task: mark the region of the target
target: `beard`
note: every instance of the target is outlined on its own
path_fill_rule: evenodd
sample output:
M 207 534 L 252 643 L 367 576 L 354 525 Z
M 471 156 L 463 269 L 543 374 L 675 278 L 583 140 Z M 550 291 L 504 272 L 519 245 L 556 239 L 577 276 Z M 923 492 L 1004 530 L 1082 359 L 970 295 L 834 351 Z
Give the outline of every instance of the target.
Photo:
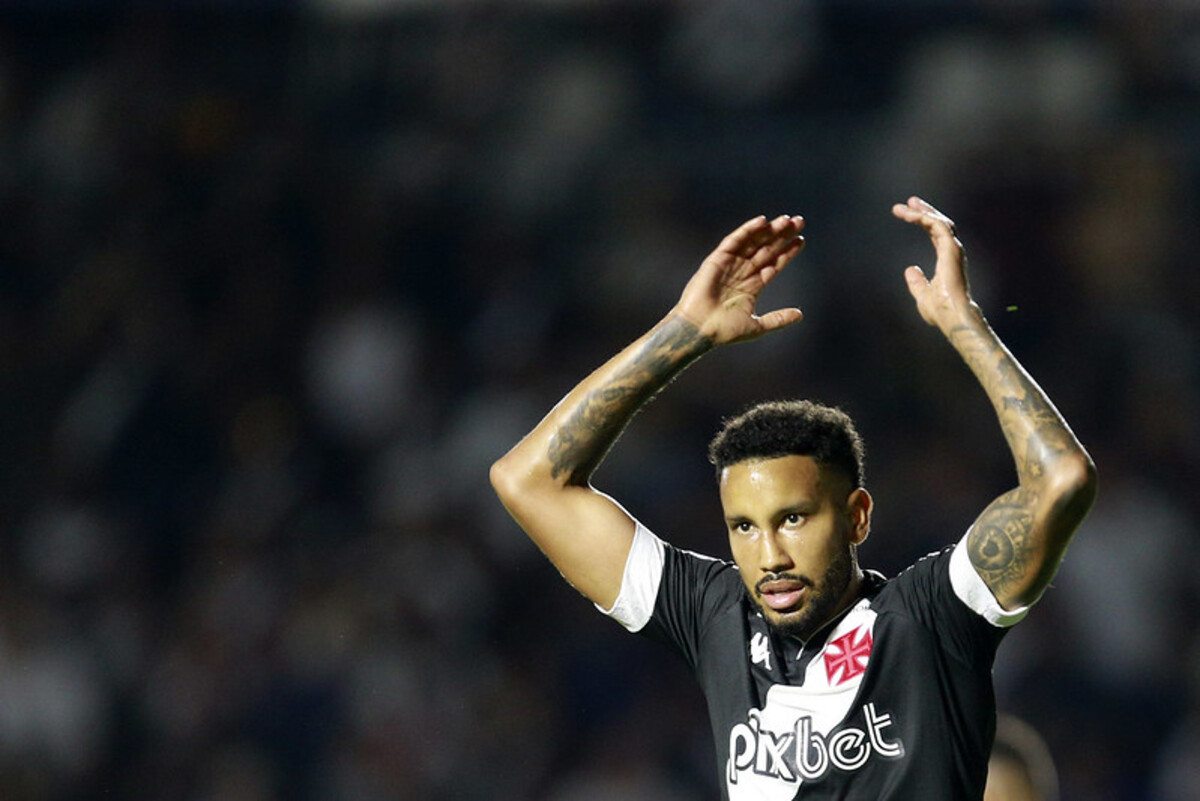
M 769 615 L 777 613 L 764 607 L 757 592 L 752 597 L 763 618 L 775 633 L 807 641 L 837 613 L 839 605 L 850 583 L 854 569 L 854 561 L 849 547 L 836 552 L 819 583 L 815 584 L 805 577 L 792 574 L 778 574 L 776 578 L 801 580 L 808 586 L 809 598 L 800 611 L 787 614 L 784 619 L 774 619 Z

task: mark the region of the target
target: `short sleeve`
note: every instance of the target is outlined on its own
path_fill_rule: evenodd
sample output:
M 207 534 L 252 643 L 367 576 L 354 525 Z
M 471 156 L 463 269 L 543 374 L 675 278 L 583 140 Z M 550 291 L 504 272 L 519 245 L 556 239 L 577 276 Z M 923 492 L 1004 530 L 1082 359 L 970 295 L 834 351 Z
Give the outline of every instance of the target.
M 740 576 L 733 564 L 669 545 L 640 523 L 636 528 L 618 596 L 611 609 L 598 608 L 632 632 L 636 632 L 663 643 L 679 653 L 694 669 L 698 664 L 702 642 L 712 620 L 721 611 L 739 603 L 743 593 Z
M 612 608 L 608 610 L 596 605 L 597 609 L 615 620 L 631 632 L 638 632 L 647 624 L 653 612 L 663 572 L 665 543 L 639 522 L 636 526 L 634 536 L 624 569 L 621 588 Z
M 949 573 L 951 583 L 957 597 L 969 608 L 994 626 L 1004 628 L 1010 627 L 1024 618 L 1030 609 L 1027 605 L 1014 610 L 1006 610 L 998 602 L 989 588 L 970 562 L 967 551 L 965 535 L 954 548 L 950 558 Z
M 990 666 L 994 659 L 997 648 L 1008 628 L 1022 618 L 1026 610 L 1007 611 L 1002 609 L 966 557 L 965 548 L 961 542 L 922 558 L 888 583 L 881 594 L 887 600 L 879 606 L 900 610 L 933 634 L 940 648 L 960 662 L 978 666 Z

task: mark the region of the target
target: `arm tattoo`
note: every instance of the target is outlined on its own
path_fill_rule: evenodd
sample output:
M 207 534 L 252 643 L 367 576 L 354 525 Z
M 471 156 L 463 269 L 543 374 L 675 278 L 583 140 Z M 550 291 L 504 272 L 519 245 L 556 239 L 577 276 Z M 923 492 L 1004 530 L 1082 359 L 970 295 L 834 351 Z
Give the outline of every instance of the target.
M 602 386 L 589 393 L 578 405 L 567 420 L 552 436 L 547 454 L 551 464 L 551 475 L 555 478 L 567 473 L 569 483 L 582 483 L 593 472 L 629 421 L 640 408 L 694 360 L 712 347 L 712 342 L 701 334 L 697 327 L 681 317 L 670 317 L 647 341 L 628 364 Z
M 950 340 L 977 377 L 995 407 L 1003 433 L 1014 456 L 1019 477 L 1022 483 L 1039 480 L 1060 456 L 1080 449 L 1067 425 L 1035 382 L 1022 369 L 994 335 L 989 336 L 970 326 L 957 326 L 949 332 Z
M 1026 491 L 1018 488 L 1004 494 L 991 503 L 975 522 L 968 535 L 966 544 L 970 561 L 991 589 L 998 594 L 1023 583 L 1037 550 L 1029 537 L 1033 527 L 1033 500 Z
M 1087 493 L 1061 493 L 1051 489 L 1054 471 L 1068 457 L 1087 456 L 1049 399 L 984 323 L 954 327 L 947 335 L 975 375 L 991 401 L 1016 465 L 1020 485 L 993 501 L 976 520 L 967 537 L 968 558 L 997 598 L 1015 600 L 1034 598 L 1053 576 L 1067 538 L 1086 512 L 1091 500 Z

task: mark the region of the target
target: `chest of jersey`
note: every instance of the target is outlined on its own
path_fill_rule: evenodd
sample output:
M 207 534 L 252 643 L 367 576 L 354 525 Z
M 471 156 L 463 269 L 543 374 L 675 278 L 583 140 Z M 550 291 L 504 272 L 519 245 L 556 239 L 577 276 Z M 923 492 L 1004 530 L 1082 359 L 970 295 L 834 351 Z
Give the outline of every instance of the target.
M 904 743 L 896 734 L 891 713 L 861 695 L 875 646 L 875 629 L 878 616 L 865 599 L 856 604 L 820 641 L 802 647 L 795 641 L 771 637 L 760 617 L 750 620 L 749 658 L 752 694 L 758 700 L 746 709 L 744 719 L 729 725 L 725 770 L 726 788 L 730 799 L 793 799 L 802 783 L 821 783 L 831 772 L 840 775 L 857 772 L 874 760 L 892 760 L 904 757 Z
M 919 560 L 892 580 L 866 570 L 862 594 L 852 606 L 805 644 L 771 632 L 747 594 L 734 566 L 675 550 L 666 550 L 654 612 L 642 631 L 674 647 L 691 665 L 707 701 L 723 797 L 732 801 L 752 799 L 848 799 L 971 801 L 982 794 L 995 714 L 990 667 L 1004 630 L 988 622 L 956 590 L 951 570 L 956 549 L 949 548 Z

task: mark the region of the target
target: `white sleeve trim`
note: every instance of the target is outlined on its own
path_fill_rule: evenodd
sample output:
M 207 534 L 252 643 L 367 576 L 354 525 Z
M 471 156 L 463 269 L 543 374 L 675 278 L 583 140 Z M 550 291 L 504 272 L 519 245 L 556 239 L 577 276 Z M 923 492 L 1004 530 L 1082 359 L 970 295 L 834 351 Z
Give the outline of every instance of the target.
M 612 609 L 604 609 L 596 603 L 596 608 L 619 623 L 631 632 L 639 632 L 649 621 L 653 612 L 662 576 L 665 559 L 664 542 L 639 522 L 636 527 L 633 539 L 624 569 L 621 588 Z
M 955 593 L 967 606 L 994 626 L 1004 628 L 1014 625 L 1025 617 L 1031 607 L 1023 606 L 1014 610 L 1006 610 L 998 602 L 987 585 L 970 562 L 965 544 L 970 531 L 956 544 L 951 556 L 949 568 L 950 580 Z

